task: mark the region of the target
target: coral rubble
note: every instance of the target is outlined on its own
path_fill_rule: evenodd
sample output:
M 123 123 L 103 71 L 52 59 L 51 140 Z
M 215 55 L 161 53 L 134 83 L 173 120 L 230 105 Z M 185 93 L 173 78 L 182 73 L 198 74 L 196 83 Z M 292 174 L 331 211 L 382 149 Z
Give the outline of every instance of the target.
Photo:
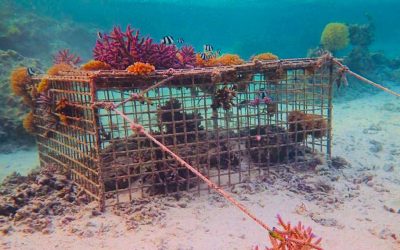
M 4 227 L 0 225 L 0 231 L 5 234 L 13 230 L 13 226 L 18 227 L 26 233 L 32 233 L 36 231 L 46 232 L 51 228 L 50 221 L 46 216 L 57 215 L 62 215 L 72 212 L 78 212 L 80 204 L 85 204 L 88 202 L 87 198 L 79 194 L 77 186 L 72 183 L 64 174 L 52 167 L 46 167 L 37 172 L 33 172 L 26 177 L 14 174 L 6 178 L 0 186 L 0 219 L 5 221 Z

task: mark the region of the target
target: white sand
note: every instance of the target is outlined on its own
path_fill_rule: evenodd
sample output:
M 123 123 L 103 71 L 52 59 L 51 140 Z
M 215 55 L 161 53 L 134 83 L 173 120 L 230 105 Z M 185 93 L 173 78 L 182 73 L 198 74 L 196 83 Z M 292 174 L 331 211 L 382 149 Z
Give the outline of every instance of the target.
M 327 181 L 335 188 L 325 201 L 306 200 L 304 195 L 286 191 L 284 182 L 277 182 L 278 188 L 266 185 L 267 190 L 248 194 L 242 193 L 238 198 L 260 218 L 269 225 L 276 226 L 276 214 L 280 214 L 285 219 L 295 223 L 299 220 L 312 227 L 315 234 L 323 238 L 322 245 L 325 249 L 353 249 L 357 250 L 400 249 L 400 214 L 387 211 L 384 206 L 400 209 L 400 102 L 385 93 L 377 96 L 341 104 L 335 106 L 334 129 L 334 155 L 342 156 L 352 164 L 351 168 L 347 168 L 337 181 Z M 217 194 L 199 196 L 186 203 L 187 207 L 183 208 L 176 205 L 180 202 L 171 202 L 171 206 L 162 211 L 166 216 L 148 225 L 141 225 L 136 229 L 128 230 L 125 224 L 128 219 L 123 216 L 117 216 L 110 211 L 100 216 L 92 218 L 83 212 L 83 217 L 66 225 L 56 227 L 54 233 L 46 235 L 39 233 L 29 234 L 17 233 L 1 238 L 4 248 L 15 249 L 188 249 L 250 249 L 256 245 L 264 246 L 268 244 L 267 233 L 233 206 L 219 199 Z M 306 210 L 301 211 L 297 209 L 303 202 Z M 62 218 L 54 218 L 55 226 Z M 356 181 L 368 177 L 368 181 Z

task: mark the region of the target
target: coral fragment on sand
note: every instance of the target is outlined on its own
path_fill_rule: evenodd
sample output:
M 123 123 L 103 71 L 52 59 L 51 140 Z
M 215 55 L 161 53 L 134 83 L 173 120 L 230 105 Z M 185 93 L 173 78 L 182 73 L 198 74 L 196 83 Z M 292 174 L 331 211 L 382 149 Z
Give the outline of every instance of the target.
M 303 250 L 322 249 L 320 246 L 322 239 L 315 236 L 310 227 L 306 227 L 300 222 L 295 226 L 293 226 L 289 223 L 291 222 L 285 223 L 279 214 L 277 216 L 280 228 L 281 229 L 273 228 L 269 233 L 269 237 L 273 248 L 266 248 L 266 250 L 277 250 L 296 249 Z
M 135 62 L 134 64 L 129 66 L 126 70 L 129 72 L 134 74 L 135 75 L 142 75 L 140 76 L 148 75 L 154 72 L 155 71 L 155 67 L 149 63 Z
M 104 62 L 96 60 L 90 60 L 81 67 L 82 70 L 92 71 L 99 70 L 110 70 L 111 68 L 112 67 L 108 64 Z

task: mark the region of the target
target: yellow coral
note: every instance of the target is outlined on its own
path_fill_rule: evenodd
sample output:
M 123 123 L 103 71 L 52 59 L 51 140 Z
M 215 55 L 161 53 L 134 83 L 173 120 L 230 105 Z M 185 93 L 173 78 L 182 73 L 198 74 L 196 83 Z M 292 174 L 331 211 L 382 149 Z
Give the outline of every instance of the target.
M 45 78 L 42 78 L 37 87 L 37 92 L 40 93 L 41 93 L 48 90 L 49 88 L 49 80 Z
M 135 75 L 148 75 L 154 72 L 155 71 L 155 67 L 149 63 L 135 62 L 134 64 L 129 66 L 126 70 L 129 72 L 134 74 Z
M 90 71 L 95 70 L 110 70 L 111 68 L 112 67 L 108 64 L 104 62 L 95 60 L 90 60 L 81 67 L 82 70 L 86 70 Z
M 251 61 L 260 60 L 277 60 L 278 58 L 279 57 L 272 53 L 267 52 L 269 53 L 262 53 L 252 57 L 251 60 Z
M 28 73 L 27 68 L 23 67 L 21 67 L 12 71 L 11 75 L 10 76 L 10 80 L 11 88 L 14 94 L 18 96 L 24 96 L 28 94 L 28 86 L 31 82 L 31 78 Z
M 34 116 L 32 111 L 31 111 L 24 117 L 23 122 L 23 126 L 25 130 L 29 133 L 34 133 L 36 129 Z
M 348 28 L 345 24 L 341 23 L 330 23 L 325 26 L 325 27 L 322 33 L 321 38 L 321 44 L 323 45 L 324 49 L 334 52 L 338 50 L 342 49 L 348 46 L 349 42 L 349 32 Z

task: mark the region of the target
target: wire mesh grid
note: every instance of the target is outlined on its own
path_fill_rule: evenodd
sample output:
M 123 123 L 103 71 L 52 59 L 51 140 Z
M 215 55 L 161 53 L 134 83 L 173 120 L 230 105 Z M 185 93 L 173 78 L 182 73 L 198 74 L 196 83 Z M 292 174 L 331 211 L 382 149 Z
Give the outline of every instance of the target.
M 217 75 L 218 69 L 210 69 L 211 75 L 205 76 L 204 72 L 185 74 L 145 93 L 147 101 L 127 100 L 135 93 L 141 93 L 143 89 L 135 78 L 108 73 L 96 78 L 88 77 L 88 81 L 67 81 L 73 72 L 51 83 L 52 98 L 57 102 L 65 98 L 82 108 L 79 118 L 70 117 L 74 122 L 59 124 L 52 128 L 42 119 L 40 127 L 43 132 L 37 137 L 42 164 L 58 164 L 71 171 L 72 178 L 95 198 L 107 206 L 133 200 L 140 197 L 191 190 L 199 192 L 210 190 L 199 179 L 144 137 L 133 133 L 129 124 L 112 110 L 94 108 L 93 102 L 124 102 L 118 109 L 150 131 L 156 138 L 214 182 L 223 187 L 237 184 L 261 175 L 268 175 L 270 168 L 288 164 L 300 164 L 306 154 L 324 153 L 330 158 L 332 75 L 332 67 L 316 68 L 316 60 L 289 61 L 287 66 L 284 60 L 270 67 L 236 68 L 227 75 Z M 157 82 L 151 79 L 144 80 L 148 86 Z M 47 131 L 53 132 L 52 136 L 44 135 Z M 295 68 L 291 66 L 293 62 L 298 63 Z

